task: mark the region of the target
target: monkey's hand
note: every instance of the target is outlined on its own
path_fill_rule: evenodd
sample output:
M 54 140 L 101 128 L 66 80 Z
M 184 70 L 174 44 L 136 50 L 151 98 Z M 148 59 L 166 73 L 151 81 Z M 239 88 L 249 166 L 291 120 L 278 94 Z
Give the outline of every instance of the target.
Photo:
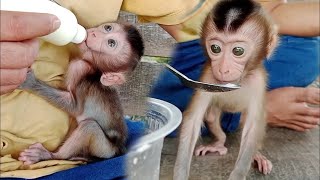
M 37 143 L 30 146 L 22 152 L 21 152 L 19 157 L 18 160 L 23 161 L 24 165 L 30 165 L 36 163 L 40 161 L 46 160 L 53 159 L 53 157 L 52 153 L 47 150 L 41 143 Z
M 223 155 L 227 154 L 227 150 L 229 150 L 224 146 L 224 142 L 216 142 L 216 143 L 205 145 L 200 145 L 200 146 L 196 148 L 195 153 L 196 156 L 204 156 L 208 153 L 216 153 L 216 151 L 219 155 Z
M 305 130 L 316 128 L 320 122 L 320 110 L 319 106 L 320 102 L 320 89 L 311 87 L 309 88 L 287 87 L 273 90 L 267 93 L 266 105 L 267 115 L 267 121 L 268 125 L 275 127 L 284 127 L 295 130 L 300 131 L 307 131 Z M 314 106 L 310 106 L 307 104 L 313 104 Z
M 20 89 L 31 90 L 37 82 L 37 80 L 34 73 L 32 69 L 29 69 L 27 73 L 26 79 L 18 88 Z
M 270 173 L 272 169 L 272 164 L 270 160 L 269 160 L 263 155 L 259 152 L 258 152 L 254 155 L 253 160 L 254 158 L 254 163 L 257 163 L 254 165 L 257 165 L 258 170 L 265 175 L 270 174 Z

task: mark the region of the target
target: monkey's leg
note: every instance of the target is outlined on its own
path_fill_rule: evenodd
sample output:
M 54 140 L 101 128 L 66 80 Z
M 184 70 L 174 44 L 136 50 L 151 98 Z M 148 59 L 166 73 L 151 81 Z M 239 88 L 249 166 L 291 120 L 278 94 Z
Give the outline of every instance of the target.
M 230 176 L 228 180 L 240 180 L 245 179 L 248 172 L 250 168 L 253 157 L 257 152 L 258 144 L 261 143 L 265 132 L 265 113 L 263 109 L 262 101 L 256 100 L 252 100 L 249 104 L 248 109 L 246 113 L 242 113 L 241 120 L 245 120 L 242 135 L 239 154 L 236 162 L 235 167 Z
M 112 156 L 116 153 L 116 149 L 110 142 L 106 137 L 100 126 L 93 120 L 83 120 L 66 141 L 59 149 L 58 151 L 54 153 L 50 152 L 39 143 L 31 146 L 20 154 L 19 160 L 24 161 L 25 164 L 32 164 L 36 163 L 40 161 L 52 159 L 60 159 L 67 160 L 76 159 L 76 160 L 80 159 L 84 160 L 89 159 L 90 156 L 95 156 L 101 158 L 107 158 Z
M 88 147 L 92 134 L 92 132 L 97 132 L 100 130 L 94 130 L 89 124 L 86 120 L 80 122 L 78 127 L 74 130 L 70 136 L 65 142 L 59 149 L 56 153 L 49 152 L 42 144 L 38 143 L 35 144 L 31 146 L 27 149 L 22 152 L 19 159 L 25 162 L 25 164 L 32 164 L 36 163 L 40 161 L 54 159 L 70 159 L 74 157 L 79 157 L 79 153 L 80 155 Z
M 190 105 L 184 114 L 184 115 L 180 131 L 179 141 L 179 145 L 174 170 L 174 180 L 184 180 L 188 178 L 191 161 L 195 145 L 200 134 L 200 129 L 203 121 L 204 115 L 211 101 L 212 97 L 212 93 L 197 91 L 193 97 Z
M 98 123 L 94 120 L 82 120 L 77 128 L 61 147 L 59 149 L 56 153 L 52 153 L 54 159 L 66 159 L 77 158 L 82 156 L 86 157 L 90 156 L 94 156 L 100 158 L 108 158 L 114 156 L 116 153 L 117 148 L 113 146 L 113 144 L 109 141 L 101 128 Z
M 61 108 L 70 113 L 72 113 L 76 111 L 76 103 L 73 98 L 71 93 L 67 91 L 64 91 L 53 88 L 41 81 L 36 78 L 32 70 L 27 73 L 27 77 L 23 84 L 21 84 L 19 88 L 29 90 L 41 96 L 58 107 Z
M 211 106 L 210 110 L 208 111 L 206 121 L 209 129 L 211 133 L 213 133 L 217 139 L 217 141 L 207 145 L 200 145 L 195 151 L 195 155 L 198 156 L 202 156 L 206 155 L 207 152 L 213 152 L 211 153 L 218 152 L 220 156 L 221 155 L 225 155 L 227 153 L 227 149 L 224 145 L 226 140 L 226 136 L 221 127 L 220 122 L 221 110 L 216 107 Z
M 41 143 L 36 143 L 30 146 L 22 152 L 20 153 L 19 160 L 24 162 L 25 165 L 29 165 L 43 160 L 47 160 L 54 159 L 52 153 L 45 148 Z M 77 161 L 89 161 L 89 158 L 85 157 L 73 157 L 68 160 Z
M 30 146 L 22 152 L 20 153 L 19 160 L 24 162 L 25 165 L 30 165 L 36 163 L 40 161 L 54 159 L 53 154 L 49 151 L 40 143 L 36 143 Z M 81 157 L 77 156 L 79 157 L 73 157 L 68 160 L 77 161 L 89 161 L 89 158 L 87 157 Z

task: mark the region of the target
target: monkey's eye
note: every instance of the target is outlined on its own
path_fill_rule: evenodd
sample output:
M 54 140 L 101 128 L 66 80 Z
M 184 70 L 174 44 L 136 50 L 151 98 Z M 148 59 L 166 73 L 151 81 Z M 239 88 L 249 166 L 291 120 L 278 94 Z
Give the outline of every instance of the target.
M 235 49 L 234 47 L 232 51 L 235 56 L 240 56 L 244 54 L 244 49 L 241 47 L 235 47 Z
M 110 32 L 112 30 L 112 26 L 110 25 L 105 25 L 104 28 L 107 32 Z
M 221 49 L 218 45 L 214 44 L 212 45 L 211 46 L 211 51 L 216 54 L 220 53 L 221 51 Z
M 116 41 L 112 39 L 109 39 L 108 42 L 108 46 L 112 48 L 116 46 Z

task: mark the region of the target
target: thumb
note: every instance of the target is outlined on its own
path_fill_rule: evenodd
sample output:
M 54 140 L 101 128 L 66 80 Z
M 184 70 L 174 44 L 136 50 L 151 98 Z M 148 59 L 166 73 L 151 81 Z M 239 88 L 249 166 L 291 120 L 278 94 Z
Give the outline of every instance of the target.
M 42 13 L 19 12 L 7 11 L 0 11 L 1 22 L 0 31 L 0 41 L 21 41 L 34 38 L 43 36 L 49 34 L 59 28 L 61 23 L 59 19 L 54 15 Z

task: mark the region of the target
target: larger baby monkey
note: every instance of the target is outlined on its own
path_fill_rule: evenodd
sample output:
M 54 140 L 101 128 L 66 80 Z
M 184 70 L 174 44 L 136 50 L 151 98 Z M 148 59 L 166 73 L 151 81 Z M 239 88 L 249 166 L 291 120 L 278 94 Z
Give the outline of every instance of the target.
M 241 123 L 244 124 L 241 140 L 240 151 L 234 168 L 229 178 L 233 180 L 241 180 L 245 179 L 253 160 L 257 161 L 260 171 L 265 174 L 270 173 L 272 166 L 271 162 L 258 152 L 265 133 L 265 99 L 267 75 L 262 63 L 264 59 L 271 54 L 277 43 L 277 35 L 276 28 L 259 4 L 251 0 L 222 0 L 217 3 L 209 14 L 204 23 L 202 29 L 202 43 L 206 50 L 208 59 L 200 79 L 205 82 L 222 84 L 231 83 L 241 84 L 241 88 L 233 91 L 220 93 L 214 93 L 202 91 L 196 91 L 187 109 L 184 113 L 180 132 L 178 152 L 174 170 L 174 179 L 184 180 L 188 178 L 193 151 L 197 156 L 204 155 L 209 152 L 217 152 L 222 155 L 227 153 L 227 148 L 224 146 L 226 137 L 220 126 L 220 116 L 223 111 L 232 112 L 241 112 Z M 194 150 L 200 131 L 203 121 L 205 121 L 209 129 L 216 137 L 217 141 L 211 144 L 206 145 L 202 145 Z
M 123 111 L 117 90 L 117 86 L 123 84 L 126 80 L 127 76 L 134 70 L 143 54 L 144 48 L 142 38 L 140 34 L 134 26 L 126 24 L 114 23 L 109 23 L 87 30 L 87 39 L 78 45 L 80 52 L 74 54 L 71 61 L 66 74 L 66 89 L 56 89 L 49 86 L 40 80 L 36 79 L 32 71 L 28 72 L 27 79 L 19 88 L 29 90 L 41 96 L 56 106 L 63 109 L 77 120 L 78 126 L 56 152 L 50 152 L 39 143 L 32 145 L 20 153 L 19 159 L 26 164 L 32 164 L 42 160 L 55 159 L 75 159 L 88 161 L 97 158 L 109 158 L 124 153 L 127 136 L 127 129 L 125 124 Z

